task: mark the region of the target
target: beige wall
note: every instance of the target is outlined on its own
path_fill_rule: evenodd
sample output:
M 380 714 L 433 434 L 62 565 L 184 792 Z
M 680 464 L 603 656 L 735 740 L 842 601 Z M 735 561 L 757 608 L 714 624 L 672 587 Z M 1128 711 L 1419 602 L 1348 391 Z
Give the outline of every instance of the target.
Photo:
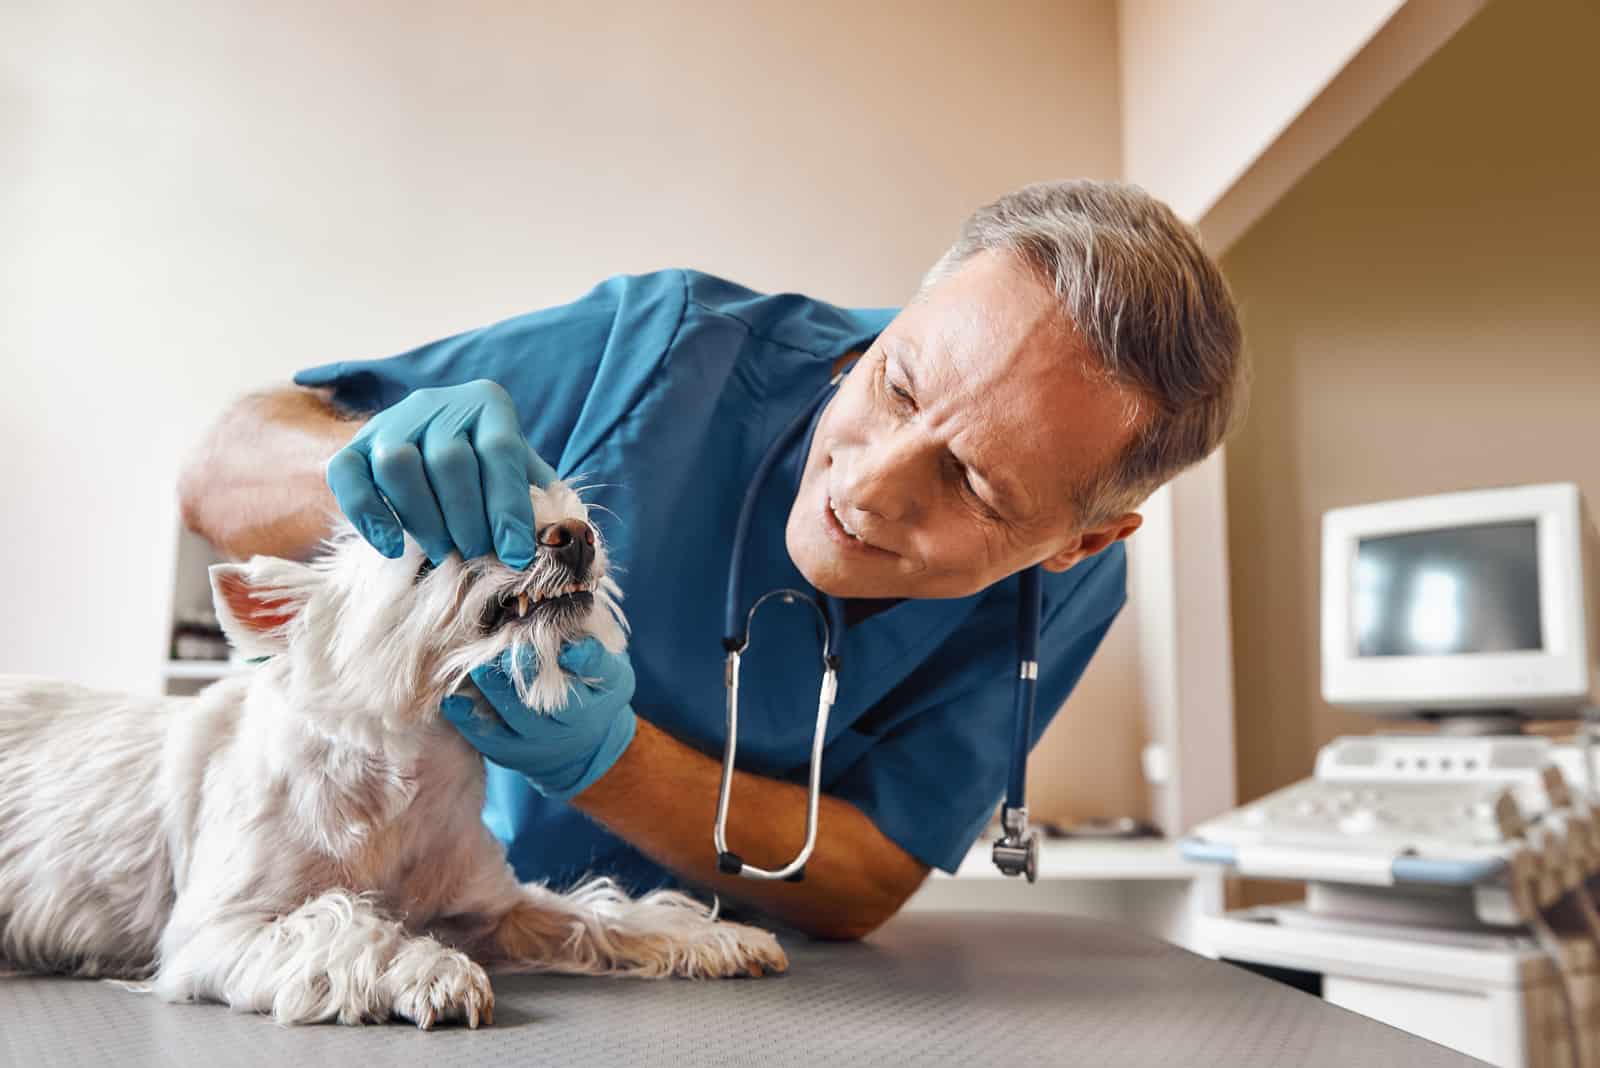
M 1138 621 L 1131 602 L 1117 618 L 1080 682 L 1035 749 L 1029 765 L 1028 802 L 1033 818 L 1072 823 L 1093 818 L 1148 817 L 1152 807 L 1140 767 L 1140 752 L 1147 738 L 1146 701 L 1140 680 L 1141 651 Z
M 573 296 L 608 274 L 684 263 L 770 289 L 796 289 L 844 303 L 899 303 L 977 203 L 1035 178 L 1115 175 L 1120 172 L 1114 0 L 1015 0 L 1000 18 L 988 3 L 616 4 L 147 3 L 27 0 L 0 9 L 0 369 L 0 437 L 6 588 L 0 620 L 0 669 L 151 691 L 164 645 L 176 474 L 182 453 L 228 398 L 316 361 L 377 355 Z M 1126 656 L 1096 662 L 1092 686 L 1116 692 Z
M 1600 140 L 1594 135 L 1600 73 L 1592 58 L 1600 33 L 1600 9 L 1581 0 L 1499 0 L 1486 8 L 1230 251 L 1224 265 L 1241 300 L 1257 373 L 1252 412 L 1228 459 L 1240 794 L 1245 801 L 1310 773 L 1316 748 L 1339 733 L 1371 730 L 1372 720 L 1332 709 L 1320 700 L 1317 616 L 1319 521 L 1326 508 L 1380 499 L 1514 483 L 1573 479 L 1600 502 Z
M 0 445 L 19 461 L 0 466 L 8 579 L 0 630 L 0 669 L 148 690 L 157 684 L 175 517 L 171 488 L 182 453 L 227 400 L 313 361 L 380 354 L 572 296 L 609 273 L 686 263 L 768 289 L 796 289 L 845 303 L 898 303 L 975 204 L 1034 178 L 1122 174 L 1118 5 L 1112 0 L 777 5 L 732 3 L 585 5 L 478 1 L 429 11 L 414 5 L 104 3 L 34 1 L 0 7 L 0 157 L 13 167 L 0 184 L 0 359 L 10 388 L 0 394 Z M 1146 733 L 1138 622 L 1129 606 L 1035 756 L 1031 802 L 1038 816 L 1065 820 L 1149 812 L 1137 758 Z M 1170 174 L 1218 177 L 1230 169 L 1194 152 L 1248 157 L 1246 142 L 1203 141 L 1185 113 L 1153 123 L 1130 111 L 1128 137 L 1175 154 Z M 1295 20 L 1250 37 L 1258 63 L 1298 54 L 1288 76 L 1310 87 L 1306 54 L 1273 39 L 1326 44 Z M 1137 83 L 1174 105 L 1192 105 L 1194 72 L 1158 54 Z M 1141 11 L 1171 21 L 1162 47 L 1197 40 L 1188 5 L 1123 4 Z M 1351 42 L 1392 0 L 1366 0 L 1334 18 Z M 1274 17 L 1252 0 L 1217 17 Z M 1239 38 L 1223 33 L 1208 62 L 1226 60 Z M 1254 92 L 1248 79 L 1213 88 Z
M 1330 3 L 1285 3 L 1273 0 L 1119 0 L 1125 177 L 1167 200 L 1182 218 L 1197 222 L 1315 98 L 1406 0 L 1340 0 Z M 1411 0 L 1422 3 L 1460 4 L 1466 0 Z

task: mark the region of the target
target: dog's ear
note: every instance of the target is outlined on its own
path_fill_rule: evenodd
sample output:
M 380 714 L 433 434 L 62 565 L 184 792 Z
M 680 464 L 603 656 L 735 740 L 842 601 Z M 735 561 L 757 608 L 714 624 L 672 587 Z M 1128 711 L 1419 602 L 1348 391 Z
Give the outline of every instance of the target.
M 317 573 L 307 566 L 275 558 L 257 556 L 245 564 L 219 563 L 208 568 L 214 606 L 221 627 L 233 646 L 243 655 L 250 658 L 275 655 L 287 651 L 289 625 L 304 606 L 317 580 Z

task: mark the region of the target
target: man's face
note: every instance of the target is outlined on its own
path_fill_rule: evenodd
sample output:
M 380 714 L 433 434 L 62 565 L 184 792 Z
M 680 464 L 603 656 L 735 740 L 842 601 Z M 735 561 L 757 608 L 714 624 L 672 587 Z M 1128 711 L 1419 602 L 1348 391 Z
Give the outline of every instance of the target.
M 1036 562 L 1060 571 L 1138 528 L 1140 517 L 1131 513 L 1094 529 L 1080 529 L 1070 502 L 1070 490 L 1111 460 L 1131 437 L 1129 394 L 1094 375 L 1082 345 L 1062 324 L 1052 293 L 1008 253 L 981 253 L 900 313 L 851 371 L 821 417 L 786 528 L 787 549 L 798 570 L 819 590 L 840 598 L 964 597 Z

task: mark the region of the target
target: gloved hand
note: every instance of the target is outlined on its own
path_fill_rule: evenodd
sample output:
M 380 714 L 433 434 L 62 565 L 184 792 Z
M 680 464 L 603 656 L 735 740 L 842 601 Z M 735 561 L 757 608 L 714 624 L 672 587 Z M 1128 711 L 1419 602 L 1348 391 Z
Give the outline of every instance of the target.
M 628 655 L 609 653 L 597 640 L 590 638 L 565 647 L 558 663 L 571 674 L 567 706 L 554 713 L 535 712 L 523 705 L 508 674 L 511 652 L 471 673 L 474 681 L 497 715 L 490 719 L 474 713 L 474 699 L 458 694 L 444 699 L 442 713 L 476 749 L 493 762 L 523 774 L 540 793 L 562 801 L 576 796 L 611 769 L 633 738 L 638 722 L 630 704 L 636 683 Z M 538 665 L 524 664 L 531 672 Z
M 555 473 L 523 437 L 511 396 L 496 382 L 479 380 L 459 385 L 417 390 L 373 417 L 327 464 L 327 481 L 342 511 L 376 550 L 392 559 L 403 554 L 402 528 L 409 531 L 436 565 L 453 549 L 467 560 L 494 551 L 506 565 L 522 570 L 532 562 L 535 552 L 534 519 L 528 493 L 529 482 L 542 487 L 555 478 Z M 296 379 L 299 384 L 316 386 L 318 381 Z

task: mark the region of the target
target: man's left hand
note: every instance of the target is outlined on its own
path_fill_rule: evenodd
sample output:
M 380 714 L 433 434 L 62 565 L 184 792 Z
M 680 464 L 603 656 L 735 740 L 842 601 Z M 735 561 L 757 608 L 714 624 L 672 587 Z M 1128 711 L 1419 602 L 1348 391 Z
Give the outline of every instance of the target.
M 570 674 L 566 707 L 554 712 L 539 712 L 524 706 L 509 675 L 511 652 L 471 673 L 474 681 L 494 712 L 488 717 L 475 711 L 472 698 L 458 694 L 444 699 L 442 713 L 474 747 L 491 761 L 523 774 L 540 793 L 559 800 L 572 799 L 610 770 L 633 739 L 637 723 L 631 704 L 636 679 L 626 653 L 610 653 L 595 639 L 589 638 L 566 647 L 559 656 L 559 665 Z M 530 675 L 538 665 L 524 663 Z

